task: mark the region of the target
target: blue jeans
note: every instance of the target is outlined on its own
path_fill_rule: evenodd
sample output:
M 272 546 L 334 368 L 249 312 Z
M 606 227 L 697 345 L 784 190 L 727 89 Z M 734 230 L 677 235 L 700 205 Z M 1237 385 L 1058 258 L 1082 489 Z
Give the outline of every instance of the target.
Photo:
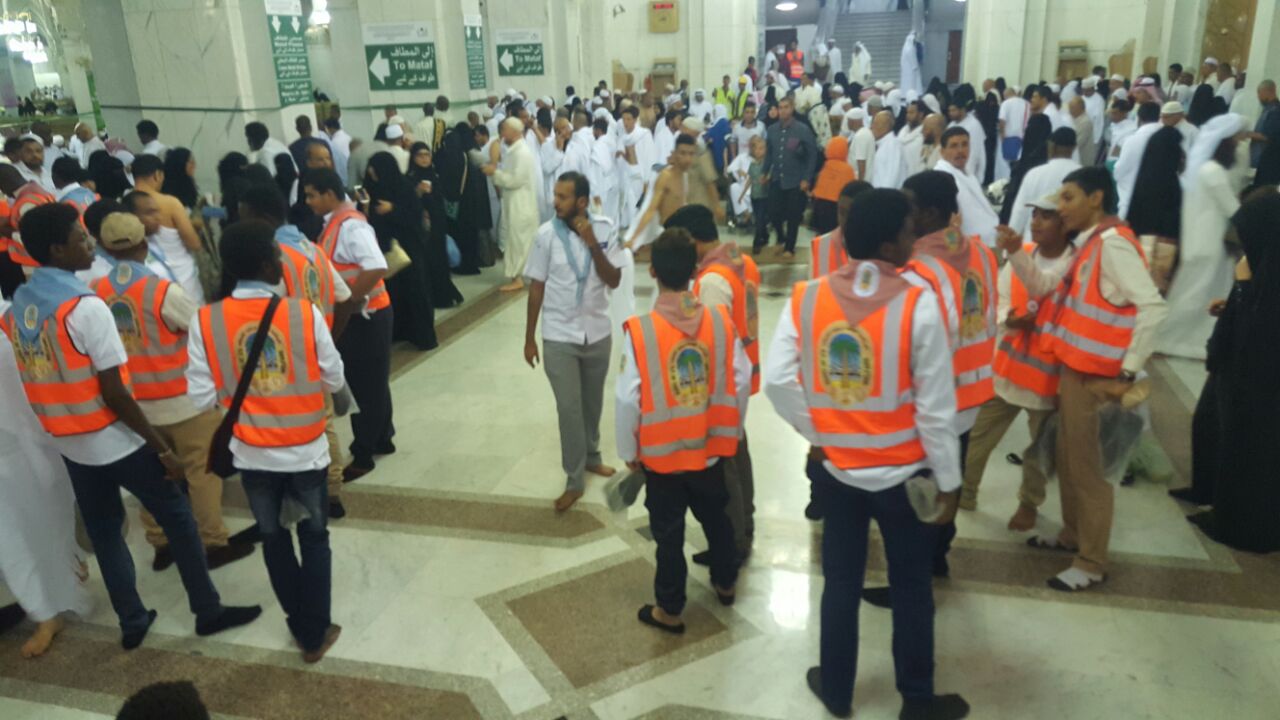
M 188 596 L 190 609 L 200 623 L 215 620 L 222 612 L 220 599 L 209 575 L 205 551 L 188 501 L 175 482 L 165 479 L 163 466 L 153 450 L 143 447 L 122 459 L 104 466 L 83 465 L 64 458 L 76 499 L 113 607 L 123 632 L 142 631 L 149 625 L 148 612 L 137 592 L 134 562 L 121 533 L 125 515 L 120 493 L 122 487 L 136 497 L 159 524 L 169 541 L 169 546 Z
M 908 501 L 904 484 L 880 492 L 869 492 L 839 482 L 820 464 L 815 470 L 815 485 L 824 513 L 822 557 L 825 583 L 821 605 L 821 628 L 820 651 L 823 694 L 834 707 L 847 707 L 852 700 L 858 657 L 859 612 L 865 572 L 870 520 L 875 519 L 883 539 L 888 565 L 893 627 L 892 649 L 895 665 L 897 690 L 906 698 L 928 698 L 934 695 L 934 610 L 931 570 L 938 529 L 919 520 Z
M 327 530 L 328 508 L 327 469 L 287 473 L 241 470 L 242 483 L 263 540 L 263 556 L 274 592 L 286 615 L 289 629 L 304 651 L 315 651 L 322 645 L 330 620 L 332 559 Z M 296 523 L 301 566 L 295 554 L 290 531 L 280 525 L 279 517 L 282 504 L 286 494 L 303 505 L 310 516 Z

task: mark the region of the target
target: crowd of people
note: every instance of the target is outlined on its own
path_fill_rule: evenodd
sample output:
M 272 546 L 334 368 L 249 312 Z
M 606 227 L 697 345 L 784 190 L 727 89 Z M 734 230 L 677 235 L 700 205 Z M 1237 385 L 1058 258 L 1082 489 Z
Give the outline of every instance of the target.
M 260 607 L 223 605 L 207 571 L 249 555 L 259 538 L 271 584 L 306 661 L 318 662 L 342 631 L 331 619 L 329 520 L 345 516 L 340 490 L 396 450 L 390 375 L 392 342 L 435 348 L 434 312 L 463 302 L 451 277 L 503 262 L 506 292 L 528 291 L 524 361 L 543 366 L 555 400 L 565 486 L 553 506 L 564 513 L 583 497 L 588 474 L 610 478 L 609 492 L 642 481 L 658 558 L 653 598 L 637 619 L 663 633 L 684 633 L 686 510 L 702 523 L 710 548 L 692 559 L 708 567 L 718 601 L 729 606 L 754 545 L 754 474 L 743 418 L 759 391 L 812 448 L 803 462 L 813 492 L 805 517 L 824 523 L 821 663 L 808 672 L 808 685 L 834 716 L 851 715 L 860 600 L 892 609 L 903 719 L 965 718 L 967 702 L 933 689 L 933 579 L 947 577 L 957 510 L 974 511 L 989 456 L 1024 409 L 1033 439 L 1054 432 L 1053 462 L 1028 449 L 1010 531 L 1033 532 L 1052 475 L 1060 482 L 1063 530 L 1026 537 L 1028 546 L 1072 558 L 1047 584 L 1058 592 L 1084 592 L 1106 581 L 1116 482 L 1098 435 L 1107 407 L 1142 403 L 1146 361 L 1156 353 L 1209 358 L 1210 377 L 1195 414 L 1195 483 L 1175 496 L 1213 507 L 1192 517 L 1209 536 L 1244 550 L 1280 550 L 1262 455 L 1276 407 L 1264 363 L 1272 300 L 1270 236 L 1280 217 L 1280 104 L 1271 80 L 1255 86 L 1263 110 L 1251 133 L 1232 105 L 1244 80 L 1209 58 L 1196 79 L 1172 65 L 1167 89 L 1157 74 L 1130 80 L 1097 68 L 1087 77 L 1013 88 L 998 79 L 952 89 L 935 78 L 924 92 L 870 81 L 870 58 L 853 53 L 860 76 L 808 72 L 795 48 L 706 92 L 683 83 L 643 92 L 566 87 L 564 102 L 511 90 L 461 114 L 441 95 L 412 124 L 391 105 L 370 141 L 344 132 L 340 112 L 295 118 L 298 139 L 287 146 L 256 121 L 244 127 L 248 150 L 218 160 L 219 200 L 199 191 L 191 150 L 163 145 L 155 122 L 138 123 L 138 154 L 82 125 L 63 150 L 42 122 L 6 144 L 0 171 L 3 294 L 0 393 L 7 403 L 0 441 L 32 484 L 3 486 L 26 553 L 0 549 L 1 568 L 37 627 L 23 654 L 44 654 L 70 612 L 85 612 L 69 504 L 74 495 L 128 649 L 139 647 L 156 616 L 137 594 L 132 558 L 121 536 L 123 487 L 140 500 L 155 570 L 177 564 L 201 636 L 253 622 Z M 795 260 L 803 225 L 814 230 L 807 280 L 794 285 L 765 351 L 759 328 L 760 262 Z M 617 453 L 628 474 L 605 465 L 599 435 L 616 328 L 624 337 L 615 391 Z M 230 537 L 221 514 L 222 479 L 239 471 L 257 525 Z M 863 588 L 870 520 L 880 527 L 891 578 L 889 587 Z M 636 309 L 636 258 L 647 256 L 658 291 L 651 311 Z M 354 404 L 351 447 L 340 448 L 333 423 Z M 754 233 L 749 255 L 731 237 L 740 228 Z

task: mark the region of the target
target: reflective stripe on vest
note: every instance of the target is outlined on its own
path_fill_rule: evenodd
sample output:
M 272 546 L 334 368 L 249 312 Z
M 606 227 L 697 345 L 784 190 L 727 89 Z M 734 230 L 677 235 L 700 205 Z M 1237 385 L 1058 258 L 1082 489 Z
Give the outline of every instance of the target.
M 655 472 L 666 474 L 704 470 L 710 457 L 732 457 L 738 450 L 740 419 L 734 388 L 734 367 L 731 325 L 726 308 L 704 308 L 704 316 L 696 337 L 689 337 L 655 313 L 630 318 L 624 326 L 631 340 L 641 381 L 641 419 L 639 433 L 639 456 L 642 463 Z M 674 378 L 680 387 L 671 387 Z
M 1041 328 L 1051 315 L 1051 305 L 1045 297 L 1032 299 L 1017 274 L 1010 269 L 1010 293 L 1011 315 L 1020 317 L 1029 314 L 1035 314 L 1037 326 L 1031 330 L 1008 330 L 999 340 L 992 368 L 996 375 L 1013 385 L 1031 392 L 1040 397 L 1049 398 L 1056 396 L 1059 382 L 1060 364 L 1055 356 L 1041 347 Z M 1035 244 L 1027 244 L 1023 251 L 1031 255 L 1037 250 Z
M 334 319 L 334 309 L 336 298 L 331 263 L 327 256 L 316 247 L 310 258 L 302 251 L 286 243 L 279 243 L 282 253 L 283 278 L 288 296 L 307 300 L 323 312 L 327 326 L 332 330 Z
M 759 305 L 759 288 L 761 277 L 757 266 L 751 258 L 743 256 L 743 274 L 741 278 L 729 267 L 720 263 L 712 265 L 698 277 L 713 272 L 724 278 L 730 285 L 732 292 L 732 317 L 734 326 L 752 365 L 752 379 L 751 394 L 755 396 L 760 391 L 761 376 L 758 309 Z M 694 279 L 694 293 L 699 294 L 699 279 Z
M 803 52 L 797 50 L 787 52 L 786 57 L 789 63 L 789 74 L 791 79 L 800 80 L 804 75 L 803 56 Z
M 128 353 L 128 366 L 137 400 L 156 400 L 176 397 L 187 394 L 187 383 L 185 373 L 188 362 L 187 334 L 171 331 L 163 318 L 162 311 L 164 300 L 171 284 L 168 280 L 153 275 L 139 277 L 119 294 L 108 277 L 98 278 L 91 287 L 106 303 L 111 310 L 122 341 Z
M 913 286 L 862 320 L 856 328 L 851 328 L 826 279 L 797 284 L 792 293 L 792 318 L 799 333 L 801 357 L 800 377 L 818 444 L 824 449 L 827 459 L 842 470 L 909 464 L 923 460 L 925 455 L 915 423 L 914 397 L 910 362 L 912 321 L 916 304 L 923 290 Z
M 12 310 L 6 312 L 0 322 L 13 345 L 18 368 L 29 403 L 45 431 L 54 436 L 61 437 L 96 432 L 109 426 L 118 419 L 116 413 L 107 406 L 102 397 L 100 382 L 89 357 L 74 347 L 65 329 L 65 319 L 81 300 L 77 297 L 63 303 L 56 312 L 48 316 L 34 345 L 21 341 Z M 121 369 L 121 377 L 127 388 L 129 384 L 128 367 Z
M 848 263 L 848 255 L 843 243 L 843 238 L 838 237 L 839 229 L 823 235 L 814 237 L 811 243 L 811 279 L 816 279 L 828 275 Z
M 996 284 L 997 262 L 994 254 L 975 236 L 969 240 L 970 260 L 966 275 L 958 286 L 957 303 L 961 310 L 959 344 L 953 359 L 956 375 L 957 409 L 963 411 L 980 406 L 995 397 L 992 364 L 994 357 L 997 332 L 997 313 L 998 297 Z
M 264 349 L 233 432 L 240 441 L 259 447 L 288 447 L 306 444 L 323 435 L 326 417 L 323 388 L 316 352 L 312 307 L 307 301 L 286 297 L 281 301 L 270 327 L 270 340 Z M 207 358 L 221 404 L 229 408 L 238 383 L 241 365 L 247 358 L 252 341 L 268 302 L 268 298 L 228 299 L 199 309 L 199 319 Z
M 363 269 L 357 264 L 346 264 L 338 262 L 334 256 L 340 234 L 341 225 L 351 218 L 364 218 L 363 214 L 351 207 L 336 210 L 322 233 L 318 243 L 339 274 L 348 285 L 353 285 Z M 383 280 L 379 280 L 366 296 L 368 311 L 376 311 L 390 306 L 390 299 Z
M 1121 372 L 1124 357 L 1131 342 L 1137 314 L 1136 306 L 1116 306 L 1105 299 L 1100 290 L 1103 234 L 1113 229 L 1136 248 L 1145 265 L 1146 259 L 1136 238 L 1127 226 L 1112 225 L 1097 229 L 1080 252 L 1065 282 L 1059 286 L 1054 298 L 1055 310 L 1052 321 L 1045 324 L 1043 344 L 1064 364 L 1081 373 L 1114 377 Z

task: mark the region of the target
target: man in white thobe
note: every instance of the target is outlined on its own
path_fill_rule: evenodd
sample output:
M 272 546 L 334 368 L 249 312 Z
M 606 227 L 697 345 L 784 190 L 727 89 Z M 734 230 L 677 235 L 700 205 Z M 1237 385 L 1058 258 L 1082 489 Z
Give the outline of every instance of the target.
M 866 126 L 867 112 L 862 108 L 858 107 L 851 110 L 845 115 L 847 129 L 849 133 L 849 146 L 847 160 L 854 171 L 857 179 L 873 183 L 876 147 L 875 137 L 870 128 Z
M 689 114 L 701 120 L 709 125 L 711 121 L 710 118 L 714 110 L 713 103 L 710 102 L 704 89 L 699 88 L 694 91 L 693 97 L 689 109 Z
M 954 177 L 958 188 L 958 201 L 961 215 L 962 231 L 966 236 L 979 236 L 986 245 L 994 247 L 999 219 L 985 195 L 977 179 L 965 172 L 968 161 L 971 139 L 964 127 L 950 127 L 943 133 L 941 141 L 941 157 L 933 169 L 948 173 Z
M 924 91 L 916 44 L 916 34 L 913 30 L 906 37 L 901 54 L 901 86 L 904 91 L 913 91 L 920 93 Z
M 1183 137 L 1182 144 L 1183 154 L 1189 154 L 1199 130 L 1186 120 L 1183 106 L 1174 99 L 1162 105 L 1160 121 L 1162 125 L 1177 128 Z
M 876 140 L 874 159 L 875 166 L 872 175 L 871 183 L 875 188 L 900 189 L 908 176 L 906 160 L 899 138 L 893 133 L 894 115 L 888 110 L 877 113 L 872 122 L 871 131 Z
M 607 217 L 616 224 L 618 213 L 618 200 L 615 191 L 616 185 L 615 144 L 610 131 L 610 125 L 606 119 L 597 117 L 592 123 L 592 142 L 587 174 L 591 191 L 591 212 Z
M 1095 146 L 1101 144 L 1105 120 L 1106 103 L 1102 96 L 1097 91 L 1098 78 L 1094 75 L 1085 78 L 1082 84 L 1083 91 L 1082 96 L 1084 100 L 1086 112 L 1092 124 L 1094 133 L 1093 142 Z
M 539 225 L 539 213 L 536 189 L 534 185 L 534 173 L 537 165 L 531 150 L 524 139 L 525 125 L 518 117 L 507 117 L 500 126 L 501 138 L 507 149 L 500 168 L 495 161 L 483 167 L 484 174 L 491 177 L 495 186 L 501 190 L 501 213 L 498 234 L 503 238 L 504 254 L 504 273 L 509 282 L 499 289 L 506 292 L 523 289 L 524 266 Z
M 567 119 L 557 118 L 553 124 L 553 134 L 540 146 L 539 153 L 545 198 L 554 198 L 554 186 L 559 176 L 571 168 L 566 167 L 566 162 L 568 146 L 572 137 L 572 125 Z
M 922 150 L 924 142 L 923 127 L 924 111 L 923 104 L 918 101 L 907 104 L 906 115 L 906 123 L 898 132 L 899 143 L 905 159 L 905 171 L 907 177 L 928 169 L 922 158 Z
M 966 170 L 972 176 L 979 179 L 985 176 L 986 163 L 985 142 L 986 135 L 980 120 L 971 111 L 969 106 L 960 104 L 953 100 L 949 110 L 949 116 L 951 120 L 949 127 L 962 127 L 968 132 L 971 144 Z
M 842 55 L 842 51 L 837 47 L 835 38 L 829 38 L 826 43 L 830 69 L 830 76 L 826 79 L 833 82 L 835 74 L 844 70 Z
M 1142 159 L 1151 136 L 1163 126 L 1159 121 L 1158 109 L 1154 109 L 1150 103 L 1139 108 L 1138 120 L 1139 126 L 1123 143 L 1113 171 L 1118 195 L 1118 217 L 1126 217 L 1136 182 Z
M 1052 132 L 1049 143 L 1049 161 L 1028 171 L 1023 179 L 1010 216 L 1009 227 L 1019 234 L 1026 236 L 1029 230 L 1032 209 L 1031 202 L 1052 194 L 1056 195 L 1067 175 L 1081 167 L 1080 163 L 1071 158 L 1077 146 L 1077 136 L 1074 130 L 1067 128 L 1060 128 Z
M 849 83 L 867 84 L 871 77 L 871 56 L 864 44 L 859 41 L 854 43 L 851 55 L 851 60 L 847 76 Z
M 617 152 L 618 181 L 620 185 L 620 228 L 629 228 L 635 218 L 636 209 L 652 176 L 652 168 L 656 161 L 656 151 L 652 134 L 639 123 L 639 109 L 631 105 L 624 110 L 622 116 L 620 142 Z

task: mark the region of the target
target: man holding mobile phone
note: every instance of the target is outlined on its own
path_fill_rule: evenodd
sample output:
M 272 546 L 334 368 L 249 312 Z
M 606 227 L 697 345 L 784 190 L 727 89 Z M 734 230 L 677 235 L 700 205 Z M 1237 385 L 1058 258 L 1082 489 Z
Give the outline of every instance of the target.
M 535 332 L 541 314 L 544 366 L 556 400 L 563 466 L 567 479 L 565 492 L 555 501 L 556 511 L 566 511 L 583 496 L 586 472 L 608 478 L 615 470 L 603 464 L 599 448 L 604 386 L 611 355 L 611 330 L 608 290 L 619 286 L 624 255 L 612 220 L 587 212 L 591 189 L 586 178 L 576 171 L 560 175 L 553 192 L 556 217 L 539 227 L 523 274 L 530 281 L 524 359 L 533 368 L 540 358 Z

